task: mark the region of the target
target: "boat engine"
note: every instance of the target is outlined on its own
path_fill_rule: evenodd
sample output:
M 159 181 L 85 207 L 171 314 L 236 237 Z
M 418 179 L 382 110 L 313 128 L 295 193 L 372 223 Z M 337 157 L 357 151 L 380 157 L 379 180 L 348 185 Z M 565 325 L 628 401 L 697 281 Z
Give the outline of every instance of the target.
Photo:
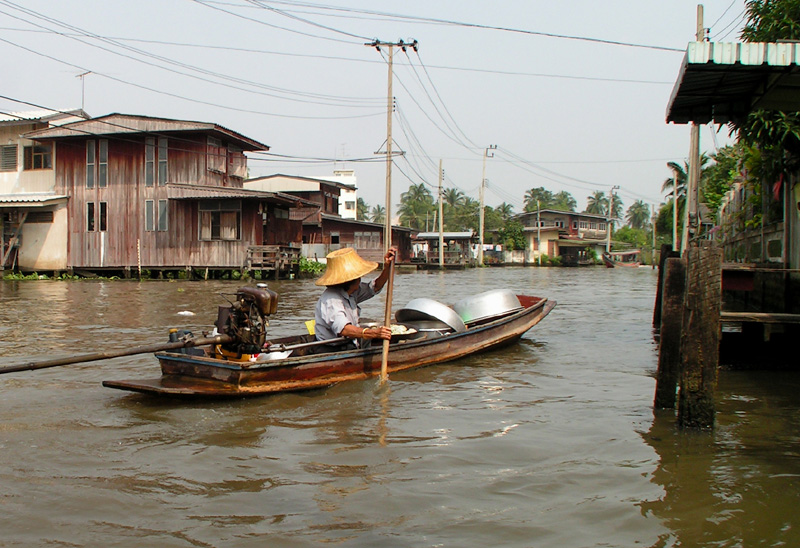
M 260 352 L 266 340 L 268 322 L 267 317 L 277 312 L 278 294 L 267 288 L 265 283 L 255 287 L 242 287 L 235 293 L 235 300 L 228 306 L 220 306 L 216 323 L 218 333 L 230 336 L 234 341 L 221 346 L 226 352 L 240 356 L 244 354 L 256 354 Z

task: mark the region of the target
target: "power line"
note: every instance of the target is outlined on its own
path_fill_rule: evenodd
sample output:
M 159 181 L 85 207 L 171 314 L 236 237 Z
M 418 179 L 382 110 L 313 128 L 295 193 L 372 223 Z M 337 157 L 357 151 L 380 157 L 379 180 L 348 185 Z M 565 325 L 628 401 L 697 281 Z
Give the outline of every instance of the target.
M 341 8 L 341 7 L 303 2 L 291 2 L 276 0 L 271 3 L 280 4 L 287 4 L 293 6 L 307 7 L 317 9 L 374 15 L 388 18 L 471 28 L 500 31 L 519 34 L 530 35 L 603 44 L 684 53 L 684 49 L 666 47 L 587 37 L 560 34 L 516 28 L 464 22 L 455 20 L 414 16 L 370 10 L 351 8 Z
M 237 112 L 262 115 L 282 118 L 295 119 L 329 120 L 361 118 L 379 116 L 383 113 L 376 112 L 368 114 L 345 116 L 330 116 L 326 117 L 318 116 L 305 116 L 274 113 L 234 107 L 188 97 L 142 85 L 78 65 L 69 62 L 6 40 L 0 37 L 0 41 L 12 46 L 29 52 L 34 54 L 74 68 L 82 72 L 90 71 L 95 75 L 120 83 L 140 89 L 190 102 Z

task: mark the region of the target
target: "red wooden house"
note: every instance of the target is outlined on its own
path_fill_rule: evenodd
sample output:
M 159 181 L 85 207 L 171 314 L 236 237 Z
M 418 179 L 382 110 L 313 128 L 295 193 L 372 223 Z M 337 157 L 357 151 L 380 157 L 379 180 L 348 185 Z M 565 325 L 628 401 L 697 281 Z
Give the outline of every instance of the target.
M 290 220 L 289 209 L 305 202 L 287 194 L 246 190 L 242 184 L 247 172 L 245 151 L 268 151 L 268 146 L 216 124 L 116 114 L 28 133 L 25 137 L 51 145 L 57 150 L 56 191 L 68 197 L 67 267 L 92 271 L 117 270 L 127 273 L 136 268 L 157 270 L 192 269 L 226 270 L 239 268 L 246 263 L 249 247 L 267 244 L 290 245 L 302 241 L 302 223 Z

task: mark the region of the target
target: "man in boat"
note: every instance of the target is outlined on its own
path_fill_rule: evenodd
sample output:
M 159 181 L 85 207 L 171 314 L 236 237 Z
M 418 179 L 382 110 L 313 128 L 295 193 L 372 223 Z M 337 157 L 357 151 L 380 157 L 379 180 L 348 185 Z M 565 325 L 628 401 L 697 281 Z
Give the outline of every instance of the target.
M 326 286 L 315 307 L 315 336 L 317 340 L 329 340 L 345 336 L 349 340 L 323 346 L 319 351 L 329 351 L 359 348 L 364 345 L 363 340 L 380 339 L 391 340 L 391 329 L 387 326 L 380 326 L 365 328 L 359 326 L 360 303 L 375 296 L 384 286 L 388 279 L 391 265 L 396 258 L 397 248 L 392 246 L 384 256 L 384 268 L 378 277 L 370 281 L 362 281 L 362 276 L 377 269 L 379 263 L 361 258 L 353 248 L 343 248 L 327 254 L 327 267 L 322 276 L 316 281 L 316 285 Z

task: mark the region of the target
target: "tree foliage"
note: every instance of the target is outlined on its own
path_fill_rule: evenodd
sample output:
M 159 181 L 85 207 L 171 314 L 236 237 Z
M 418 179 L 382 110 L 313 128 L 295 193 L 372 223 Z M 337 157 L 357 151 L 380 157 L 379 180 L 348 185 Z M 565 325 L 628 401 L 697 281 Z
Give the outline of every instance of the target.
M 647 227 L 650 215 L 650 209 L 648 205 L 641 200 L 636 200 L 628 209 L 626 215 L 626 220 L 629 226 L 634 229 L 643 229 Z
M 587 205 L 586 212 L 591 214 L 602 215 L 606 215 L 608 210 L 608 199 L 603 191 L 594 191 L 587 199 Z
M 577 206 L 576 200 L 569 192 L 563 191 L 554 194 L 553 192 L 543 187 L 537 187 L 527 190 L 524 196 L 524 212 L 533 212 L 537 210 L 537 206 L 542 209 L 552 209 L 562 211 L 575 211 Z

